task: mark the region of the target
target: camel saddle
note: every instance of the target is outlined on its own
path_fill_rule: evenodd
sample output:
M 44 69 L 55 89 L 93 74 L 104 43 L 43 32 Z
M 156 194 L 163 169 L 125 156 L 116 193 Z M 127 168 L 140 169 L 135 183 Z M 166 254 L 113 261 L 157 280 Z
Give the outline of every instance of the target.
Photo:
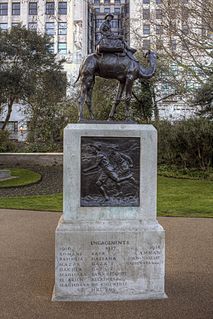
M 124 44 L 122 40 L 118 39 L 106 38 L 102 38 L 97 46 L 97 52 L 99 53 L 103 53 L 105 52 L 110 53 L 114 53 L 118 52 L 123 53 L 124 51 Z

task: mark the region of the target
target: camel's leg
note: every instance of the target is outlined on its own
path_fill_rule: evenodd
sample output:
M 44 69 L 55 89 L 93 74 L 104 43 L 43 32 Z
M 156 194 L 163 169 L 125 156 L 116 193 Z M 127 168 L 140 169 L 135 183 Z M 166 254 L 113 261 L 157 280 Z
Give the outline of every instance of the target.
M 86 93 L 87 89 L 85 83 L 82 82 L 81 86 L 81 90 L 79 102 L 79 119 L 77 120 L 81 121 L 83 118 L 83 108 L 86 96 Z
M 116 112 L 116 109 L 117 107 L 121 101 L 122 95 L 124 90 L 125 84 L 126 83 L 120 82 L 119 84 L 118 91 L 116 96 L 116 100 L 113 106 L 112 107 L 111 112 L 110 112 L 108 120 L 113 119 Z
M 90 117 L 90 119 L 94 119 L 94 116 L 92 108 L 92 95 L 94 84 L 94 80 L 90 81 L 89 80 L 87 87 L 86 103 L 87 105 Z
M 126 120 L 131 120 L 132 118 L 132 113 L 130 109 L 130 103 L 132 95 L 132 89 L 134 81 L 133 79 L 129 77 L 126 82 L 126 89 L 125 106 L 125 110 Z

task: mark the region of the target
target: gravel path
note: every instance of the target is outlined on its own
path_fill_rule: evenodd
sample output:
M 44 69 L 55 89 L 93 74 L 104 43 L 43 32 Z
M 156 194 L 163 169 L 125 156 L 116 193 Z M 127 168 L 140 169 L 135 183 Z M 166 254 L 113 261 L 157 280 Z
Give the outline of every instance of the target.
M 0 197 L 20 196 L 31 195 L 35 195 L 52 194 L 62 192 L 63 186 L 63 167 L 61 166 L 44 167 L 38 166 L 34 166 L 36 167 L 26 167 L 36 172 L 40 173 L 42 176 L 42 180 L 35 184 L 18 187 L 6 188 L 0 188 Z
M 159 218 L 160 223 L 166 231 L 166 292 L 169 299 L 157 300 L 98 302 L 51 302 L 51 298 L 54 284 L 54 274 L 55 230 L 60 217 L 59 213 L 49 213 L 7 210 L 0 210 L 0 232 L 1 236 L 0 247 L 0 280 L 1 284 L 0 295 L 0 319 L 7 319 L 209 319 L 213 318 L 213 304 L 212 300 L 213 286 L 213 256 L 212 252 L 213 232 L 213 219 L 173 218 Z

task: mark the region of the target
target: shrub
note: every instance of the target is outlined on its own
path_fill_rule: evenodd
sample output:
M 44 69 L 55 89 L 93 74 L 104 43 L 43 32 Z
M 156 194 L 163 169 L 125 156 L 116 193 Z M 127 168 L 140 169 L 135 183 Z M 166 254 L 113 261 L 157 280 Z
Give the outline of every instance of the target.
M 9 139 L 10 133 L 8 131 L 0 130 L 0 152 L 15 152 L 16 150 L 16 143 L 13 141 Z
M 213 166 L 213 122 L 207 119 L 199 118 L 195 118 L 193 119 L 185 120 L 174 123 L 170 123 L 166 121 L 161 121 L 155 124 L 154 124 L 158 130 L 159 140 L 159 164 L 172 164 L 180 166 L 186 168 L 197 168 L 205 170 Z

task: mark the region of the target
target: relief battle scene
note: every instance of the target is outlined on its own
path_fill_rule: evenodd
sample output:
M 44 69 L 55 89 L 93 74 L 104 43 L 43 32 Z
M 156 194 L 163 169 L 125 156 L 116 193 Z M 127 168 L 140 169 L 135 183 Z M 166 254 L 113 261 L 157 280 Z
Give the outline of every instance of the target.
M 134 207 L 140 205 L 139 199 L 140 179 L 140 138 L 126 137 L 81 137 L 81 206 L 86 207 L 96 207 L 100 206 L 119 207 Z

